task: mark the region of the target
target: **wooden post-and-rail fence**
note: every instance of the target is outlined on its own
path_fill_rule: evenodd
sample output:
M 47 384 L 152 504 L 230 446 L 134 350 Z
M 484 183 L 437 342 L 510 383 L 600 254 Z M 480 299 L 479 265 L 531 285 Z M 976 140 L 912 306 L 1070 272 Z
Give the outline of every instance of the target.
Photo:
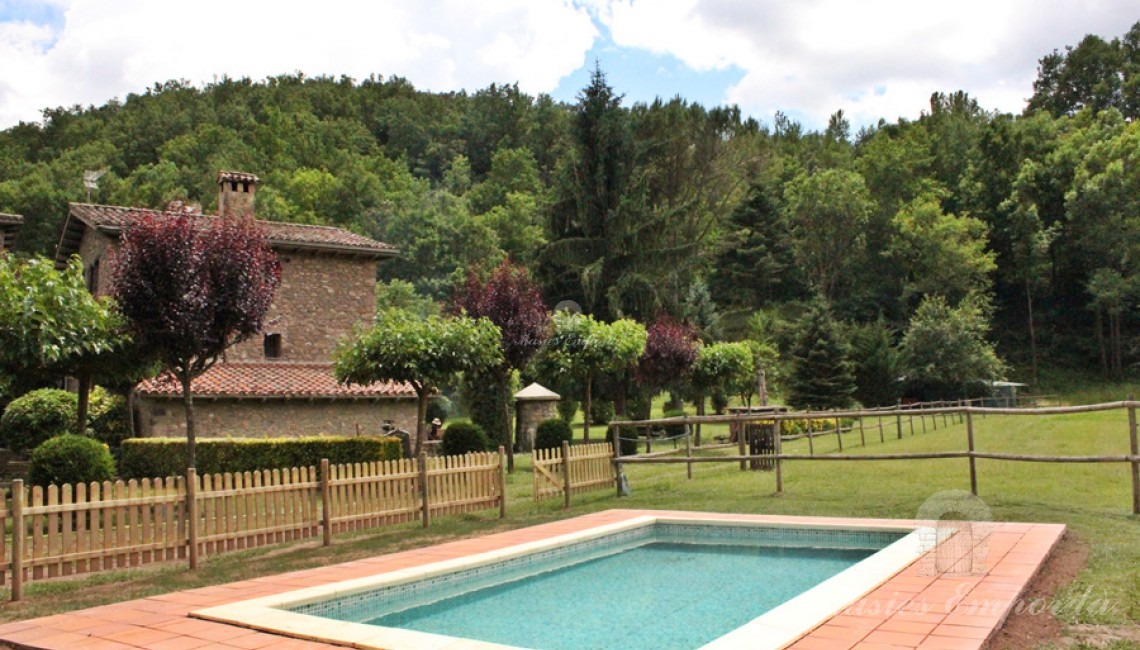
M 1081 406 L 1030 408 L 994 408 L 959 405 L 955 406 L 916 409 L 903 406 L 881 409 L 794 413 L 748 414 L 701 416 L 688 416 L 638 421 L 614 421 L 609 425 L 619 432 L 621 428 L 704 423 L 740 423 L 742 431 L 745 424 L 759 422 L 774 423 L 776 432 L 776 453 L 757 455 L 706 456 L 694 457 L 689 449 L 683 458 L 659 456 L 622 456 L 616 444 L 613 450 L 613 462 L 620 477 L 623 464 L 686 464 L 691 479 L 693 463 L 731 463 L 758 460 L 774 461 L 778 493 L 783 491 L 784 477 L 782 463 L 788 461 L 877 461 L 936 459 L 967 459 L 972 494 L 978 495 L 977 459 L 1023 462 L 1058 463 L 1122 463 L 1130 465 L 1133 514 L 1140 515 L 1140 437 L 1138 433 L 1136 410 L 1140 403 L 1131 399 L 1124 401 Z M 1067 456 L 997 453 L 978 451 L 975 446 L 974 415 L 1061 415 L 1116 410 L 1127 409 L 1128 418 L 1129 454 Z M 847 431 L 858 430 L 865 446 L 862 418 L 877 418 L 882 443 L 882 416 L 889 412 L 895 413 L 898 438 L 902 437 L 902 416 L 910 416 L 910 430 L 914 436 L 913 415 L 919 415 L 925 432 L 925 418 L 930 417 L 936 430 L 938 414 L 943 416 L 943 426 L 947 425 L 946 416 L 956 416 L 966 424 L 966 450 L 957 451 L 883 454 L 843 454 L 841 444 L 839 454 L 789 454 L 783 452 L 781 442 L 806 437 L 810 442 L 815 432 L 786 437 L 780 434 L 782 421 L 827 419 L 836 421 L 835 436 L 841 436 L 840 418 L 857 419 L 861 422 Z
M 421 519 L 427 527 L 432 516 L 498 507 L 502 518 L 506 513 L 504 449 L 497 452 L 339 465 L 322 460 L 319 471 L 313 467 L 198 476 L 192 467 L 184 477 L 41 487 L 14 480 L 10 494 L 0 493 L 0 532 L 10 525 L 11 537 L 0 535 L 0 584 L 10 584 L 12 600 L 20 600 L 27 582 L 143 566 L 151 563 L 183 560 L 196 569 L 203 556 L 318 537 L 328 546 L 334 534 L 373 528 Z

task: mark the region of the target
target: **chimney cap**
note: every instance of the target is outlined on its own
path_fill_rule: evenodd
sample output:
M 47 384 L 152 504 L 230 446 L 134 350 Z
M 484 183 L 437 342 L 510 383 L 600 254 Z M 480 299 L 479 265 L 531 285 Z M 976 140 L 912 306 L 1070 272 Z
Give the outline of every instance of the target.
M 260 179 L 255 175 L 251 173 L 232 171 L 223 171 L 218 172 L 218 179 L 217 181 L 219 184 L 229 182 L 243 182 L 258 183 Z

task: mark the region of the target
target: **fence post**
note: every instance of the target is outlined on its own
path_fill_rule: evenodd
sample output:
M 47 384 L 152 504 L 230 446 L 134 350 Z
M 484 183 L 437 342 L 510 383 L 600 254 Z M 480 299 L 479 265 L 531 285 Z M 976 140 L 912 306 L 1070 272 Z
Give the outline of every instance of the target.
M 568 510 L 571 506 L 571 495 L 572 483 L 570 471 L 571 471 L 570 456 L 570 447 L 569 442 L 564 440 L 562 443 L 562 464 L 564 488 L 564 508 Z
M 841 435 L 841 426 L 839 417 L 836 417 L 835 420 L 838 451 L 841 452 L 843 451 L 843 443 Z
M 976 468 L 976 460 L 974 456 L 975 447 L 974 434 L 974 430 L 971 412 L 966 412 L 967 433 L 968 439 L 969 464 L 971 491 L 974 496 L 978 496 Z
M 807 420 L 807 434 L 809 445 L 809 456 L 814 456 L 814 445 L 813 426 L 813 422 L 810 416 Z
M 783 490 L 782 467 L 782 420 L 776 419 L 774 422 L 774 437 L 776 457 L 776 490 L 777 494 L 782 494 Z
M 963 408 L 964 404 L 964 399 L 960 398 L 959 397 L 958 404 L 959 409 Z M 963 420 L 963 413 L 960 409 L 958 413 L 959 419 L 959 424 L 961 424 Z
M 1140 515 L 1140 462 L 1135 458 L 1140 455 L 1140 443 L 1138 440 L 1137 423 L 1135 409 L 1131 402 L 1135 399 L 1130 394 L 1129 399 L 1130 404 L 1128 408 L 1130 439 L 1130 451 L 1133 458 L 1131 462 L 1132 495 L 1133 499 L 1133 514 Z
M 621 457 L 621 427 L 611 424 L 610 426 L 613 433 L 612 441 L 613 451 L 613 460 L 615 472 L 615 486 L 616 496 L 620 497 L 622 491 L 621 487 L 622 467 L 620 459 Z M 686 424 L 687 431 L 691 432 Z
M 320 495 L 322 507 L 322 513 L 321 518 L 323 530 L 323 546 L 331 546 L 332 540 L 332 521 L 331 512 L 332 508 L 331 497 L 330 470 L 330 461 L 326 458 L 322 458 L 320 464 Z
M 692 480 L 692 445 L 691 434 L 686 428 L 686 432 L 685 441 L 686 439 L 687 476 L 688 480 Z
M 507 514 L 506 499 L 506 473 L 505 456 L 506 452 L 504 446 L 500 445 L 498 451 L 499 468 L 497 474 L 497 480 L 500 497 L 500 518 L 505 519 Z
M 188 542 L 189 546 L 188 550 L 189 566 L 191 570 L 197 569 L 199 564 L 199 505 L 197 496 L 198 490 L 198 478 L 194 466 L 186 469 L 186 499 Z
M 739 455 L 742 457 L 747 454 L 746 447 L 746 438 L 748 434 L 749 423 L 742 420 L 738 422 L 738 447 Z M 747 462 L 744 460 L 740 460 L 740 469 L 744 472 L 747 468 Z
M 427 454 L 425 450 L 421 450 L 418 457 L 418 462 L 419 478 L 421 486 L 421 495 L 422 525 L 424 529 L 430 527 L 430 509 L 428 479 Z
M 858 418 L 859 427 L 861 443 L 861 446 L 865 447 L 866 443 L 865 438 L 864 424 L 862 414 Z
M 885 443 L 884 431 L 884 427 L 882 415 L 880 414 L 878 417 L 878 427 L 880 435 L 880 443 Z
M 26 542 L 26 525 L 24 519 L 25 488 L 23 479 L 15 479 L 12 484 L 12 508 L 13 532 L 11 549 L 12 555 L 11 567 L 12 573 L 11 601 L 20 601 L 23 597 L 24 572 L 23 568 L 24 558 L 24 549 Z
M 896 401 L 896 417 L 897 437 L 900 441 L 903 436 L 902 430 L 901 419 L 901 400 Z

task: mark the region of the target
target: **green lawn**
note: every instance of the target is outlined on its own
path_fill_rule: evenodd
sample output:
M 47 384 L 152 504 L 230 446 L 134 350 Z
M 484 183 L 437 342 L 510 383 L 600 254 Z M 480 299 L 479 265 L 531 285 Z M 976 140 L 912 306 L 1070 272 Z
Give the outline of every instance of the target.
M 491 512 L 435 519 L 431 530 L 425 532 L 416 525 L 400 525 L 373 534 L 338 538 L 329 550 L 311 545 L 256 550 L 213 557 L 195 575 L 177 566 L 63 582 L 30 585 L 25 603 L 0 605 L 0 619 L 13 620 L 129 598 L 338 562 L 615 507 L 788 514 L 914 518 L 924 500 L 940 490 L 969 489 L 968 463 L 965 459 L 855 462 L 789 461 L 784 464 L 784 494 L 775 495 L 774 472 L 741 472 L 736 463 L 695 464 L 693 481 L 686 480 L 684 465 L 644 465 L 627 467 L 633 495 L 618 500 L 610 489 L 577 496 L 570 511 L 561 510 L 561 498 L 533 504 L 529 456 L 519 454 L 517 471 L 508 478 L 508 520 L 501 522 Z M 1094 597 L 1109 599 L 1116 607 L 1110 612 L 1066 615 L 1065 622 L 1135 627 L 1140 618 L 1140 518 L 1131 515 L 1130 479 L 1127 465 L 1018 463 L 980 460 L 978 466 L 979 493 L 997 520 L 1065 523 L 1090 548 L 1089 565 L 1063 595 L 1078 595 L 1090 588 Z M 1060 416 L 1002 416 L 975 419 L 977 450 L 1035 454 L 1125 454 L 1128 450 L 1127 413 L 1122 411 Z M 965 424 L 943 426 L 941 417 L 936 432 L 928 418 L 926 434 L 916 419 L 914 435 L 904 423 L 904 438 L 898 441 L 893 417 L 886 417 L 886 442 L 881 445 L 874 419 L 866 420 L 867 447 L 860 447 L 858 430 L 844 435 L 845 451 L 851 454 L 965 450 Z M 815 439 L 816 454 L 834 452 L 837 446 L 833 435 Z M 787 453 L 808 453 L 806 439 L 785 444 Z M 705 436 L 714 435 L 721 427 L 705 427 Z

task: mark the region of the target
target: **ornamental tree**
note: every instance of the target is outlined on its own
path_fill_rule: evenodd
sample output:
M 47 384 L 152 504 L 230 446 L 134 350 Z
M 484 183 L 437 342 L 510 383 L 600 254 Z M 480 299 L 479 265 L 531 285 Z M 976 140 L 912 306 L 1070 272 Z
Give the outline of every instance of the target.
M 508 451 L 508 468 L 513 472 L 514 464 L 510 425 L 510 391 L 512 372 L 524 369 L 544 342 L 550 326 L 550 318 L 537 285 L 531 278 L 527 269 L 504 260 L 485 280 L 474 272 L 470 272 L 463 287 L 456 295 L 455 310 L 474 318 L 486 317 L 499 328 L 502 363 L 484 372 L 472 372 L 465 376 L 466 390 L 469 394 L 477 392 L 490 399 L 474 399 L 474 403 L 488 406 L 487 410 L 472 408 L 472 418 L 493 436 L 497 436 Z
M 692 328 L 678 322 L 667 315 L 662 313 L 647 328 L 647 336 L 645 349 L 635 369 L 635 378 L 638 384 L 648 390 L 651 397 L 666 389 L 684 382 L 697 357 L 698 343 L 695 333 Z
M 227 348 L 260 332 L 280 279 L 281 266 L 263 234 L 251 218 L 222 218 L 207 220 L 191 216 L 168 217 L 146 216 L 132 223 L 124 233 L 114 260 L 113 294 L 127 320 L 130 331 L 137 345 L 154 356 L 181 385 L 186 422 L 188 467 L 196 467 L 196 446 L 192 380 L 213 366 Z
M 734 394 L 749 390 L 755 380 L 756 373 L 751 346 L 745 342 L 727 343 L 723 342 L 701 347 L 698 352 L 690 374 L 690 383 L 698 415 L 705 415 L 705 398 L 718 389 L 727 394 Z M 700 426 L 698 423 L 696 441 L 700 446 Z
M 497 326 L 486 318 L 474 319 L 466 316 L 422 318 L 401 310 L 387 310 L 378 314 L 372 327 L 343 344 L 336 353 L 335 376 L 341 383 L 368 384 L 378 381 L 402 382 L 410 385 L 418 397 L 417 450 L 422 449 L 427 433 L 425 421 L 428 400 L 439 388 L 459 373 L 486 371 L 505 363 L 500 349 L 501 333 Z
M 583 430 L 584 440 L 589 441 L 589 432 L 592 394 L 591 387 L 594 379 L 604 373 L 620 373 L 632 367 L 642 355 L 646 345 L 647 333 L 644 326 L 632 320 L 622 319 L 609 324 L 597 321 L 588 315 L 559 312 L 552 318 L 553 328 L 552 335 L 542 353 L 540 361 L 540 371 L 567 376 L 580 381 L 583 388 L 582 408 L 584 413 Z
M 62 271 L 55 269 L 52 261 L 41 257 L 21 260 L 12 256 L 0 255 L 0 397 L 9 392 L 8 383 L 14 379 L 37 381 L 70 373 L 90 377 L 90 360 L 104 358 L 127 344 L 122 332 L 123 320 L 108 299 L 95 297 L 87 290 L 82 264 L 78 257 L 73 257 Z M 76 427 L 81 434 L 85 428 L 88 381 L 80 381 L 80 411 Z
M 796 337 L 792 352 L 792 367 L 788 382 L 787 400 L 790 405 L 803 409 L 820 409 L 843 408 L 850 406 L 856 388 L 854 364 L 850 361 L 850 347 L 823 303 L 816 303 L 805 317 L 804 327 Z

